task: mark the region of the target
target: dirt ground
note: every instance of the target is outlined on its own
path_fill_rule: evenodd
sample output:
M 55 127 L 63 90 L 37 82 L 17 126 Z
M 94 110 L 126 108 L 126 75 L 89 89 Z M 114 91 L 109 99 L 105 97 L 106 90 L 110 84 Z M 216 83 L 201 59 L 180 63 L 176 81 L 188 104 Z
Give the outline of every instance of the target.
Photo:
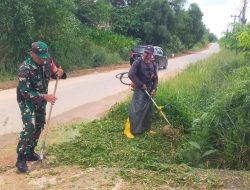
M 144 184 L 136 183 L 132 183 L 121 178 L 119 174 L 122 170 L 118 168 L 107 168 L 103 167 L 82 169 L 78 166 L 68 166 L 52 167 L 48 162 L 49 158 L 43 163 L 39 163 L 36 165 L 29 164 L 29 168 L 34 169 L 33 171 L 27 174 L 22 174 L 18 173 L 15 167 L 16 155 L 15 150 L 18 139 L 18 134 L 9 134 L 0 136 L 0 189 L 7 190 L 23 190 L 44 189 L 48 190 L 57 189 L 63 190 L 76 189 L 96 190 L 97 189 L 104 190 L 113 189 L 111 190 L 145 189 Z M 63 127 L 61 126 L 56 125 L 57 121 L 61 121 L 72 114 L 77 116 L 70 123 L 77 123 L 101 117 L 118 101 L 124 100 L 131 93 L 127 91 L 104 99 L 101 101 L 81 106 L 70 112 L 59 115 L 53 119 L 50 133 L 47 144 L 55 143 L 72 138 L 77 134 L 73 131 L 61 130 L 61 128 L 65 128 L 66 123 Z M 250 186 L 250 171 L 211 170 L 214 176 L 218 177 L 221 182 L 220 190 L 247 190 Z M 70 73 L 69 76 L 72 77 L 97 72 L 104 72 L 108 70 L 129 67 L 128 63 L 123 65 L 94 69 L 83 70 Z M 0 90 L 15 87 L 17 83 L 13 82 L 8 82 L 0 83 Z M 170 186 L 166 184 L 156 189 L 173 190 Z M 171 73 L 166 79 L 174 77 L 177 73 Z M 95 107 L 95 114 L 90 114 L 94 110 L 88 110 L 92 107 Z M 201 170 L 198 175 L 204 175 L 205 171 Z M 77 113 L 81 113 L 79 115 L 85 115 L 85 117 L 78 117 Z M 59 134 L 58 130 L 60 126 L 60 132 Z

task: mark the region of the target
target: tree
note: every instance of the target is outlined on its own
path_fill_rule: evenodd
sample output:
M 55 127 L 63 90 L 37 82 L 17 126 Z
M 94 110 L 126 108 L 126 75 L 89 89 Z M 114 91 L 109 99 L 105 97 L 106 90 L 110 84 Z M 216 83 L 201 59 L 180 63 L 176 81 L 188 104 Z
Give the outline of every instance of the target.
M 110 2 L 114 7 L 118 8 L 122 8 L 130 6 L 136 6 L 142 3 L 144 0 L 110 0 Z
M 169 3 L 175 13 L 179 13 L 178 12 L 183 10 L 186 3 L 186 0 L 169 0 Z
M 32 9 L 32 2 L 28 0 L 19 1 L 17 0 L 1 0 L 0 5 L 0 46 L 4 47 L 5 55 L 11 59 L 17 60 L 21 59 L 24 55 L 25 50 L 30 46 L 26 45 L 32 40 L 33 32 L 33 28 L 35 24 L 35 20 L 33 16 Z M 7 68 L 2 68 L 5 69 Z
M 123 8 L 113 8 L 113 10 L 111 14 L 111 27 L 112 31 L 125 36 L 132 36 L 135 38 L 140 38 L 141 36 L 141 32 L 142 24 L 140 14 L 137 9 L 136 7 L 127 7 Z
M 110 3 L 104 0 L 97 0 L 99 1 L 93 0 L 75 0 L 75 2 L 77 9 L 75 13 L 75 14 L 79 19 L 82 23 L 82 24 L 93 27 L 108 27 L 110 19 L 110 15 L 111 9 L 112 7 Z
M 244 51 L 246 56 L 250 56 L 250 24 L 246 25 L 245 27 L 243 27 L 242 31 L 240 31 L 237 35 L 237 39 L 239 43 L 239 48 L 240 48 Z
M 170 6 L 168 2 L 163 0 L 157 0 L 153 1 L 147 1 L 140 7 L 143 25 L 142 32 L 142 38 L 145 43 L 149 43 L 153 44 L 158 45 L 169 42 L 169 37 L 172 30 L 173 32 L 174 26 L 174 16 L 173 11 Z
M 217 36 L 213 33 L 209 33 L 208 39 L 209 37 L 209 42 L 213 42 L 218 41 L 218 40 Z
M 181 40 L 185 45 L 188 49 L 192 48 L 195 44 L 201 40 L 205 31 L 205 27 L 202 21 L 203 14 L 197 4 L 191 4 L 186 14 L 185 12 L 183 18 L 184 22 L 184 26 L 181 31 L 179 36 Z

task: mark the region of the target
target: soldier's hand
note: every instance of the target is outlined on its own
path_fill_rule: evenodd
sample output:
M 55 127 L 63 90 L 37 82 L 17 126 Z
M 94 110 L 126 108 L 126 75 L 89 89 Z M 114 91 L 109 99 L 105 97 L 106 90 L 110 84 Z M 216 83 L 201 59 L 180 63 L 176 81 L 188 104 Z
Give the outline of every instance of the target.
M 61 65 L 57 70 L 56 75 L 60 78 L 61 78 L 64 72 L 62 68 L 61 69 Z
M 50 102 L 53 106 L 55 102 L 56 102 L 57 98 L 58 97 L 53 96 L 55 95 L 50 94 L 46 94 L 45 96 L 44 94 L 44 99 L 48 102 Z

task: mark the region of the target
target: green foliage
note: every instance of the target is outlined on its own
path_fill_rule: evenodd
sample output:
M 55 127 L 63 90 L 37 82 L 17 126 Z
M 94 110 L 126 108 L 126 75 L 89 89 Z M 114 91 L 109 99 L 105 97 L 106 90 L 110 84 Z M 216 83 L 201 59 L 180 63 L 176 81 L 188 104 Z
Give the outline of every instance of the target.
M 105 0 L 93 1 L 95 0 L 75 0 L 75 2 L 77 9 L 75 12 L 76 15 L 83 24 L 88 26 L 101 28 L 103 27 L 105 28 L 109 23 L 110 17 L 111 5 L 106 2 Z
M 107 30 L 100 30 L 92 28 L 85 28 L 84 32 L 87 37 L 93 42 L 96 44 L 96 45 L 105 47 L 107 50 L 107 52 L 113 53 L 117 52 L 123 60 L 127 60 L 129 57 L 130 50 L 137 44 L 136 40 L 134 40 L 131 38 L 126 37 L 121 35 L 119 35 Z
M 250 129 L 249 131 L 250 121 L 250 116 L 249 112 L 250 104 L 249 98 L 250 90 L 250 83 L 249 79 L 250 73 L 250 67 L 245 67 L 241 68 L 235 68 L 233 76 L 228 80 L 229 84 L 226 84 L 224 93 L 224 97 L 216 100 L 209 108 L 208 114 L 200 124 L 196 127 L 201 129 L 201 138 L 203 137 L 204 146 L 212 146 L 220 151 L 218 156 L 221 160 L 212 161 L 211 165 L 212 164 L 219 166 L 241 169 L 245 168 L 248 169 L 250 168 L 249 161 Z M 208 126 L 210 128 L 204 128 L 204 126 Z
M 144 33 L 143 39 L 146 43 L 157 44 L 162 44 L 162 40 L 163 42 L 167 41 L 168 43 L 171 30 L 172 23 L 174 22 L 174 16 L 170 6 L 168 2 L 160 0 L 156 0 L 158 1 L 145 1 L 145 3 L 141 5 L 141 10 L 142 22 L 144 23 L 142 32 Z
M 186 19 L 185 27 L 183 32 L 183 36 L 180 36 L 181 39 L 188 49 L 193 47 L 195 44 L 201 40 L 205 31 L 205 27 L 203 23 L 202 22 L 202 18 L 203 14 L 197 4 L 191 4 L 188 10 L 188 14 L 186 16 L 185 21 Z
M 101 165 L 116 166 L 141 169 L 145 169 L 157 171 L 165 171 L 165 163 L 186 163 L 193 166 L 204 167 L 215 167 L 235 169 L 249 169 L 249 157 L 250 133 L 249 129 L 250 123 L 250 87 L 249 78 L 250 74 L 249 61 L 244 58 L 233 56 L 231 52 L 223 51 L 222 53 L 198 64 L 191 66 L 178 77 L 166 83 L 160 84 L 155 100 L 158 104 L 163 106 L 163 110 L 172 124 L 176 127 L 180 128 L 185 134 L 177 139 L 174 138 L 169 141 L 163 135 L 159 135 L 161 129 L 159 127 L 166 124 L 156 110 L 153 115 L 153 128 L 158 132 L 157 136 L 153 137 L 147 134 L 138 137 L 133 141 L 128 141 L 121 136 L 125 121 L 128 116 L 128 101 L 114 107 L 108 115 L 103 120 L 80 126 L 81 130 L 80 136 L 73 141 L 59 146 L 53 150 L 53 154 L 57 154 L 59 162 L 68 163 L 76 163 L 85 167 Z
M 181 155 L 183 160 L 188 161 L 188 164 L 198 167 L 204 167 L 204 163 L 206 163 L 206 161 L 209 157 L 213 156 L 217 156 L 217 154 L 215 154 L 219 151 L 216 149 L 211 149 L 204 152 L 203 151 L 203 147 L 202 149 L 201 145 L 196 142 L 192 141 L 189 141 L 182 145 Z
M 182 128 L 186 131 L 188 131 L 191 125 L 192 121 L 191 115 L 189 114 L 189 110 L 184 103 L 184 101 L 180 100 L 180 97 L 175 95 L 171 91 L 172 88 L 165 88 L 165 86 L 160 86 L 159 92 L 157 94 L 156 100 L 157 102 L 161 102 L 161 105 L 164 106 L 163 109 L 164 113 L 166 113 L 168 118 L 174 126 L 178 126 Z M 157 119 L 160 120 L 159 116 Z
M 119 55 L 115 53 L 110 53 L 105 50 L 105 48 L 96 46 L 95 51 L 93 54 L 93 58 L 92 58 L 93 60 L 92 67 L 96 67 L 103 66 L 111 64 L 117 64 L 122 61 L 121 60 L 121 59 Z
M 35 24 L 35 20 L 32 14 L 31 2 L 26 0 L 22 1 L 14 0 L 12 1 L 8 0 L 4 0 L 0 2 L 0 50 L 1 56 L 0 65 L 1 71 L 6 72 L 14 72 L 14 68 L 16 67 L 18 62 L 24 55 L 24 53 L 29 47 L 26 42 L 31 40 L 33 31 L 32 30 Z M 9 63 L 10 62 L 14 65 L 10 65 Z
M 237 23 L 233 24 L 230 26 L 234 29 L 231 32 L 227 31 L 222 39 L 220 39 L 220 43 L 225 47 L 230 49 L 234 49 L 237 51 L 235 52 L 241 51 L 247 57 L 249 57 L 250 41 L 250 25 L 241 25 Z
M 170 56 L 173 53 L 177 53 L 184 50 L 185 48 L 183 44 L 179 38 L 177 37 L 179 36 L 173 35 L 172 35 L 169 40 L 169 42 L 163 45 L 167 50 L 167 52 Z
M 49 49 L 51 56 L 56 58 L 57 64 L 62 66 L 66 71 L 75 69 L 92 67 L 121 62 L 121 59 L 118 54 L 120 51 L 123 52 L 123 58 L 125 53 L 119 49 L 121 46 L 115 51 L 111 51 L 106 47 L 97 47 L 95 41 L 91 39 L 85 34 L 81 24 L 73 13 L 77 8 L 73 2 L 68 0 L 56 1 L 47 0 L 41 1 L 15 1 L 5 0 L 0 2 L 0 12 L 1 16 L 0 21 L 1 26 L 0 43 L 0 51 L 1 55 L 0 64 L 0 71 L 2 76 L 7 74 L 12 76 L 16 74 L 16 70 L 19 64 L 24 58 L 28 56 L 29 50 L 32 42 L 38 40 L 44 41 L 49 45 Z M 117 45 L 121 39 L 121 45 L 125 45 L 122 47 L 128 47 L 127 44 L 132 43 L 131 39 L 126 39 L 118 36 L 117 38 L 114 33 L 115 39 Z M 103 3 L 98 1 L 97 5 L 102 7 Z M 115 48 L 114 43 L 108 45 Z M 100 51 L 102 55 L 96 55 Z M 109 37 L 107 40 L 112 41 Z
M 189 116 L 193 120 L 192 124 L 186 127 L 184 124 L 184 129 L 188 127 L 189 131 L 191 132 L 190 141 L 196 142 L 199 146 L 194 147 L 194 143 L 190 146 L 189 141 L 178 147 L 178 160 L 181 162 L 188 162 L 193 165 L 201 167 L 206 166 L 219 167 L 235 169 L 249 169 L 249 145 L 250 133 L 249 128 L 250 124 L 249 101 L 250 87 L 249 79 L 250 73 L 248 60 L 235 57 L 229 52 L 225 52 L 220 54 L 220 58 L 216 56 L 205 62 L 191 67 L 179 77 L 172 82 L 167 84 L 163 89 L 162 93 L 167 95 L 170 91 L 172 96 L 178 97 L 176 103 L 182 104 L 182 106 L 188 108 Z
M 112 25 L 111 26 L 111 30 L 116 33 L 126 36 L 137 38 L 141 38 L 142 37 L 141 35 L 142 21 L 141 23 L 140 13 L 139 13 L 137 8 L 135 7 L 128 7 L 120 9 L 114 8 L 113 9 L 111 13 L 111 21 Z
M 212 33 L 209 33 L 208 39 L 209 37 L 209 42 L 214 42 L 218 41 L 218 39 L 216 35 Z
M 199 8 L 196 4 L 192 5 L 188 11 L 185 10 L 185 1 L 181 0 L 173 1 L 170 2 L 161 0 L 153 1 L 145 0 L 132 6 L 127 6 L 124 8 L 115 8 L 112 14 L 112 25 L 111 27 L 113 31 L 124 35 L 131 36 L 136 38 L 140 38 L 143 44 L 152 44 L 161 46 L 169 52 L 177 52 L 181 51 L 185 48 L 191 48 L 197 43 L 202 40 L 203 35 L 205 30 L 204 24 L 202 22 L 202 14 Z
M 57 63 L 67 70 L 100 66 L 129 59 L 130 49 L 138 44 L 146 44 L 148 43 L 161 46 L 170 53 L 175 53 L 191 47 L 200 42 L 202 44 L 207 43 L 204 37 L 204 33 L 201 13 L 198 6 L 191 5 L 190 10 L 185 10 L 185 0 L 175 0 L 171 1 L 157 0 L 156 1 L 144 0 L 137 1 L 131 0 L 127 1 L 87 0 L 76 0 L 72 1 L 64 0 L 57 0 L 53 1 L 49 0 L 40 1 L 30 0 L 19 1 L 15 0 L 2 0 L 0 3 L 0 74 L 14 76 L 19 64 L 29 55 L 30 45 L 33 41 L 41 40 L 46 42 L 49 46 L 50 54 L 57 59 Z M 242 34 L 240 39 L 244 38 L 245 34 Z
M 239 32 L 237 35 L 237 39 L 239 42 L 239 48 L 243 49 L 244 52 L 247 57 L 249 57 L 250 55 L 250 24 L 249 24 L 242 30 L 244 31 Z

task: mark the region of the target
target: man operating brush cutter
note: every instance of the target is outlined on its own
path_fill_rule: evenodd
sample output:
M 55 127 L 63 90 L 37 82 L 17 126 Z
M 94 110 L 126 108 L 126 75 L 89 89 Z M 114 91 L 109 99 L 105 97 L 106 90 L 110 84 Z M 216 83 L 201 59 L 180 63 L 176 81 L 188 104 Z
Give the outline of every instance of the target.
M 153 49 L 149 45 L 145 50 L 145 51 L 141 59 L 135 61 L 131 68 L 129 72 L 120 73 L 116 75 L 116 78 L 120 79 L 121 83 L 126 85 L 130 85 L 134 89 L 134 93 L 129 111 L 129 117 L 125 124 L 124 134 L 130 139 L 134 138 L 135 135 L 141 134 L 147 131 L 154 134 L 154 131 L 150 130 L 151 123 L 152 109 L 152 104 L 154 104 L 159 112 L 160 112 L 163 118 L 167 121 L 168 125 L 163 127 L 163 133 L 167 135 L 171 135 L 175 133 L 174 129 L 166 117 L 162 110 L 161 106 L 158 106 L 152 97 L 154 96 L 156 91 L 158 82 L 158 78 L 156 64 L 151 60 L 152 56 Z
M 134 88 L 134 92 L 131 104 L 129 110 L 129 118 L 126 123 L 124 134 L 129 138 L 133 138 L 137 135 L 142 134 L 147 131 L 154 133 L 149 129 L 151 129 L 152 107 L 153 105 L 151 100 L 145 92 L 146 90 L 152 97 L 156 92 L 158 83 L 157 64 L 152 60 L 153 56 L 154 50 L 153 46 L 147 46 L 144 51 L 142 57 L 135 61 L 129 71 L 128 76 L 133 83 L 132 87 Z
M 41 41 L 37 41 L 32 43 L 32 48 L 30 52 L 30 58 L 26 59 L 21 65 L 18 71 L 18 76 L 19 82 L 17 88 L 17 101 L 19 105 L 21 113 L 24 128 L 23 129 L 20 134 L 20 138 L 17 147 L 17 156 L 18 154 L 16 165 L 17 169 L 21 172 L 28 172 L 27 161 L 36 161 L 40 159 L 39 155 L 34 152 L 36 146 L 40 135 L 45 123 L 46 107 L 47 101 L 53 105 L 57 99 L 55 94 L 48 94 L 48 86 L 50 78 L 66 78 L 66 73 L 64 73 L 60 66 L 58 69 L 54 62 L 50 57 L 47 44 Z

